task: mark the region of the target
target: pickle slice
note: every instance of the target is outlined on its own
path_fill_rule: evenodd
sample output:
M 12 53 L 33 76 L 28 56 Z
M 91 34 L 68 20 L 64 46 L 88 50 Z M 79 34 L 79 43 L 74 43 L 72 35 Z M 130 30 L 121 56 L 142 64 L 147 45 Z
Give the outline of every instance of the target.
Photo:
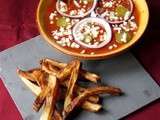
M 124 17 L 127 11 L 130 11 L 128 9 L 121 5 L 120 5 L 116 7 L 115 12 L 116 12 L 118 17 Z
M 92 41 L 92 37 L 89 35 L 85 35 L 84 42 L 86 43 L 90 43 Z
M 68 24 L 68 22 L 67 22 L 65 17 L 62 17 L 57 19 L 56 24 L 58 27 L 66 27 Z
M 127 32 L 124 32 L 124 31 L 120 33 L 116 32 L 115 35 L 116 42 L 122 44 L 128 43 L 132 38 L 133 35 L 131 33 Z

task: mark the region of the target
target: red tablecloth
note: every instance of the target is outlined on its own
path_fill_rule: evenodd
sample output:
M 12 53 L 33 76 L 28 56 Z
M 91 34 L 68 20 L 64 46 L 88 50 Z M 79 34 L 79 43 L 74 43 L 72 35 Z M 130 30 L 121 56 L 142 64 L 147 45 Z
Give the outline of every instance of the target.
M 33 37 L 39 34 L 35 21 L 35 16 L 36 8 L 38 4 L 39 0 L 0 0 L 0 51 L 1 51 L 17 44 Z M 160 13 L 159 15 L 160 1 L 158 0 L 150 1 L 148 0 L 147 2 L 149 6 L 150 10 L 150 21 L 149 26 L 146 32 L 139 43 L 132 49 L 134 54 L 137 58 L 151 75 L 154 79 L 156 82 L 160 84 L 160 39 L 158 33 L 160 33 Z M 22 118 L 17 109 L 15 105 L 4 86 L 1 80 L 0 83 L 0 120 L 21 120 Z M 151 104 L 128 116 L 124 119 L 131 120 L 160 120 L 160 101 L 158 100 Z

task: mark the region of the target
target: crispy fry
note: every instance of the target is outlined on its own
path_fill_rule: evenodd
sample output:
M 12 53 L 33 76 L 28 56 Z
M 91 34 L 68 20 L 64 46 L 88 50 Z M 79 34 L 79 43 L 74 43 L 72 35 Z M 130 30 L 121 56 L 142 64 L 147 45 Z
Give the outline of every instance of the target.
M 76 64 L 75 61 L 71 61 L 66 67 L 58 72 L 57 77 L 62 83 L 71 73 L 71 72 L 75 65 Z
M 86 89 L 83 93 L 72 100 L 71 104 L 68 104 L 68 105 L 65 109 L 64 108 L 62 113 L 64 120 L 67 116 L 73 109 L 81 104 L 82 104 L 83 101 L 87 99 L 87 97 L 94 95 L 101 94 L 108 94 L 115 95 L 119 95 L 123 92 L 118 88 L 107 86 L 97 86 L 99 87 L 95 87 Z
M 95 83 L 100 80 L 100 76 L 94 73 L 89 72 L 81 68 L 81 64 L 80 61 L 76 60 L 71 61 L 69 64 L 63 63 L 50 59 L 44 59 L 40 61 L 41 67 L 42 68 L 38 68 L 27 71 L 23 71 L 18 69 L 17 72 L 22 81 L 26 84 L 37 97 L 36 98 L 33 105 L 34 110 L 39 111 L 42 106 L 44 106 L 44 108 L 40 120 L 65 120 L 65 118 L 75 109 L 73 108 L 79 107 L 83 108 L 83 109 L 91 112 L 95 112 L 99 111 L 102 107 L 102 105 L 98 104 L 99 98 L 99 94 L 121 95 L 122 91 L 118 88 L 107 86 L 100 86 L 89 88 L 85 87 L 87 88 L 82 87 L 77 83 L 78 79 L 83 78 Z M 61 100 L 64 100 L 64 104 L 63 108 L 62 115 L 57 111 L 56 107 L 56 103 Z
M 46 62 L 42 62 L 41 60 L 41 69 L 45 71 L 50 74 L 57 75 L 59 70 L 59 69 L 53 66 L 53 65 Z
M 56 109 L 53 116 L 54 120 L 63 120 L 61 115 Z
M 23 75 L 22 73 L 21 75 L 21 70 L 17 69 L 17 72 L 22 81 L 25 83 L 28 88 L 32 90 L 32 92 L 36 95 L 40 94 L 41 90 L 42 89 L 38 86 L 34 84 L 30 81 L 26 79 Z
M 57 97 L 58 87 L 58 83 L 55 77 L 56 76 L 50 75 L 49 74 L 48 84 L 48 88 L 51 90 L 49 90 L 47 95 L 46 96 L 46 102 L 41 118 L 41 120 L 52 120 L 53 115 L 55 111 L 55 106 L 57 99 L 56 95 Z
M 94 103 L 97 103 L 99 100 L 99 96 L 97 95 L 93 95 L 95 96 L 90 96 L 89 95 L 88 100 Z M 79 86 L 75 86 L 77 90 L 76 91 L 79 96 L 81 94 L 87 89 Z
M 43 88 L 45 84 L 46 86 L 47 82 L 45 79 L 46 78 L 48 74 L 46 73 L 42 70 L 38 68 L 35 68 L 37 69 L 33 69 L 28 71 L 23 71 L 18 69 L 18 73 L 19 71 L 18 75 L 19 74 L 25 78 L 37 84 Z
M 94 73 L 89 72 L 85 70 L 81 69 L 80 72 L 80 76 L 86 79 L 95 83 L 97 83 L 98 80 L 100 80 L 100 76 Z M 67 65 L 68 64 L 64 63 L 51 59 L 43 59 L 43 61 L 42 59 L 40 63 L 42 63 L 40 64 L 47 62 L 45 63 L 52 64 L 50 65 L 60 68 L 58 69 L 62 69 L 66 67 Z
M 25 71 L 19 70 L 19 74 L 21 74 L 21 76 L 22 76 L 29 80 L 33 82 L 38 82 L 36 80 L 38 79 L 41 74 L 41 69 L 35 68 L 37 69 L 28 70 L 30 71 Z
M 44 87 L 44 88 L 41 92 L 37 97 L 33 104 L 33 108 L 35 111 L 39 111 L 39 110 L 43 104 L 45 100 L 46 97 L 52 89 L 54 85 L 55 86 L 56 85 L 56 81 L 57 81 L 55 76 L 51 75 L 49 75 L 48 80 L 48 85 Z
M 82 108 L 86 110 L 91 112 L 95 112 L 99 111 L 102 107 L 102 105 L 94 103 L 88 102 L 90 101 L 86 101 L 82 104 Z
M 100 76 L 97 75 L 97 74 L 89 72 L 85 70 L 81 70 L 80 73 L 80 74 L 82 77 L 95 83 L 97 83 L 98 80 L 100 80 Z
M 78 78 L 78 76 L 80 65 L 80 61 L 76 60 L 74 62 L 75 64 L 73 65 L 75 65 L 71 74 L 70 81 L 69 79 L 67 88 L 66 97 L 64 103 L 64 110 L 66 106 L 71 103 L 72 97 L 73 97 L 74 89 L 76 82 Z
M 47 64 L 52 64 L 52 65 L 57 67 L 61 69 L 62 69 L 68 65 L 65 63 L 60 62 L 53 59 L 47 58 L 46 59 L 42 59 L 40 62 L 40 64 L 44 62 L 49 63 Z

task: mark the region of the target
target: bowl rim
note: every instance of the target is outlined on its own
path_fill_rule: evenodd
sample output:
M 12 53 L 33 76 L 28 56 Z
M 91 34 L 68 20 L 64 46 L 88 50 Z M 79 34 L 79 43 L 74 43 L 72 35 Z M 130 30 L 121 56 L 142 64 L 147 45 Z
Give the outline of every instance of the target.
M 36 20 L 40 33 L 44 39 L 45 40 L 53 47 L 66 54 L 74 57 L 83 59 L 92 60 L 100 59 L 109 58 L 116 55 L 121 53 L 128 49 L 132 46 L 138 41 L 145 31 L 147 27 L 149 20 L 149 10 L 148 6 L 146 2 L 146 0 L 140 0 L 144 2 L 143 6 L 144 6 L 146 11 L 145 11 L 147 16 L 145 17 L 147 17 L 145 21 L 145 26 L 144 26 L 142 31 L 138 34 L 135 40 L 132 40 L 128 43 L 124 45 L 118 49 L 115 49 L 115 50 L 104 53 L 96 54 L 82 54 L 70 51 L 58 45 L 57 43 L 50 39 L 49 35 L 47 35 L 41 24 L 40 19 L 40 15 L 41 15 L 40 13 L 41 7 L 43 3 L 46 0 L 40 0 L 40 2 L 39 2 L 36 14 Z

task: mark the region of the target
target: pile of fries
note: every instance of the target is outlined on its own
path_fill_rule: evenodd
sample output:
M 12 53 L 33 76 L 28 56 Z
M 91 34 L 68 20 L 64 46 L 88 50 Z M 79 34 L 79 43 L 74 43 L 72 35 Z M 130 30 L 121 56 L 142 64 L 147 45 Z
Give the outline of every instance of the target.
M 65 120 L 67 117 L 75 108 L 80 107 L 85 110 L 93 112 L 98 112 L 102 107 L 102 106 L 99 102 L 99 94 L 119 95 L 123 92 L 118 88 L 117 88 L 109 86 L 105 86 L 98 84 L 100 80 L 100 76 L 94 73 L 89 72 L 83 69 L 82 66 L 81 62 L 78 60 L 74 60 L 67 64 L 51 59 L 46 58 L 40 61 L 40 67 L 27 71 L 25 71 L 18 69 L 17 72 L 22 81 L 25 83 L 36 96 L 36 98 L 33 104 L 33 108 L 37 113 L 43 107 L 43 111 L 40 120 Z M 89 81 L 95 84 L 93 88 L 93 86 L 87 87 L 81 87 L 79 83 L 82 79 L 85 84 L 85 81 Z M 62 108 L 56 107 L 59 105 L 57 105 L 59 101 L 63 101 L 64 103 Z

